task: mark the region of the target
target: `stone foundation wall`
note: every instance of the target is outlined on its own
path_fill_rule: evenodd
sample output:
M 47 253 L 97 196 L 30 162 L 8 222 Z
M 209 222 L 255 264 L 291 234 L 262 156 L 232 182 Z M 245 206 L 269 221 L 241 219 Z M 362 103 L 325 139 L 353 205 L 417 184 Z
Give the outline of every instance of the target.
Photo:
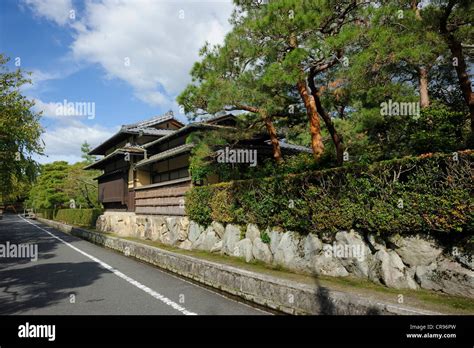
M 276 229 L 267 229 L 261 232 L 256 225 L 239 226 L 231 224 L 225 226 L 215 221 L 207 229 L 184 217 L 172 217 L 145 215 L 135 215 L 135 213 L 107 212 L 97 220 L 96 229 L 102 232 L 112 232 L 120 236 L 126 236 L 155 241 L 187 250 L 203 250 L 241 258 L 249 262 L 256 260 L 269 264 L 278 265 L 296 272 L 318 275 L 325 275 L 338 277 L 351 276 L 369 280 L 393 288 L 425 289 L 474 298 L 474 263 L 471 255 L 462 253 L 461 249 L 445 250 L 433 239 L 420 236 L 392 236 L 386 241 L 372 235 L 365 236 L 355 231 L 340 231 L 330 238 L 322 239 L 315 234 L 310 233 L 304 236 L 295 232 Z

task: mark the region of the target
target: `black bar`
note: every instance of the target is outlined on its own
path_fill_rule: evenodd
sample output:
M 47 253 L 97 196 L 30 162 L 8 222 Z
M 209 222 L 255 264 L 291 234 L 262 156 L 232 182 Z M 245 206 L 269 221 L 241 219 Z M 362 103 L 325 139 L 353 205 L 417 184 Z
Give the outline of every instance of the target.
M 131 347 L 143 346 L 151 342 L 155 347 L 184 345 L 191 347 L 196 345 L 217 346 L 223 347 L 233 344 L 243 347 L 250 345 L 266 346 L 271 345 L 294 347 L 303 344 L 308 347 L 324 345 L 329 346 L 341 345 L 347 347 L 357 346 L 400 347 L 412 346 L 421 347 L 473 347 L 474 339 L 474 316 L 303 316 L 299 317 L 287 316 L 254 317 L 246 316 L 95 316 L 0 316 L 0 347 L 5 348 L 17 346 L 34 346 L 41 347 L 56 346 L 127 345 Z M 18 338 L 19 326 L 27 323 L 38 325 L 55 324 L 55 341 L 50 341 L 46 338 Z M 408 338 L 406 334 L 455 334 L 456 338 Z M 443 325 L 456 325 L 451 327 Z

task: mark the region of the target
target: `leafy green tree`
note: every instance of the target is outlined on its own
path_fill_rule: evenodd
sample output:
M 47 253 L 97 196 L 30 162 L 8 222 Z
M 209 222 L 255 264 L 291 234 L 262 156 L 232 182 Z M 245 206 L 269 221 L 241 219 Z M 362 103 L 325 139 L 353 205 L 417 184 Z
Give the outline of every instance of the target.
M 87 171 L 83 169 L 89 162 L 79 162 L 68 166 L 67 175 L 64 181 L 64 192 L 69 199 L 74 199 L 76 207 L 99 208 L 100 204 L 98 201 L 98 183 L 94 178 L 100 175 L 101 172 L 97 170 L 89 170 Z
M 193 112 L 194 116 L 203 114 L 213 114 L 220 111 L 243 111 L 247 113 L 251 125 L 256 123 L 263 122 L 272 144 L 274 159 L 278 162 L 282 162 L 282 157 L 276 129 L 274 123 L 274 119 L 288 114 L 287 109 L 295 100 L 282 85 L 271 88 L 263 84 L 261 79 L 265 63 L 260 60 L 262 56 L 260 49 L 261 45 L 255 43 L 256 39 L 250 39 L 253 35 L 245 26 L 236 26 L 233 31 L 226 36 L 224 44 L 212 47 L 204 46 L 201 51 L 202 61 L 195 64 L 191 72 L 193 82 L 180 95 L 177 99 L 187 113 Z
M 35 103 L 21 94 L 20 87 L 31 82 L 27 77 L 25 73 L 19 69 L 14 71 L 10 71 L 5 67 L 9 59 L 0 54 L 0 201 L 6 201 L 14 198 L 25 188 L 25 184 L 32 181 L 36 176 L 38 168 L 36 163 L 33 159 L 33 155 L 38 154 L 42 154 L 43 146 L 40 140 L 42 129 L 39 121 L 40 115 L 30 110 Z
M 472 25 L 474 21 L 474 2 L 467 0 L 449 0 L 447 1 L 440 1 L 439 7 L 434 7 L 431 12 L 433 20 L 438 24 L 439 31 L 446 43 L 451 53 L 452 63 L 457 75 L 460 89 L 469 112 L 471 124 L 471 137 L 474 138 L 474 95 L 471 82 L 467 68 L 468 64 L 463 47 L 463 42 L 467 40 L 467 44 L 472 44 L 472 39 L 474 36 L 474 29 Z
M 391 93 L 392 84 L 406 84 L 418 89 L 420 104 L 422 108 L 428 106 L 430 101 L 428 88 L 429 82 L 429 72 L 439 56 L 444 52 L 446 48 L 441 38 L 431 31 L 424 30 L 425 23 L 420 6 L 420 2 L 413 0 L 396 0 L 389 2 L 380 2 L 376 5 L 368 6 L 364 16 L 365 31 L 358 41 L 355 55 L 351 58 L 352 63 L 349 70 L 352 80 L 352 87 L 363 90 L 383 86 L 387 87 L 386 91 L 380 89 L 377 94 L 384 96 L 385 92 Z
M 68 202 L 70 198 L 65 191 L 65 182 L 68 176 L 69 164 L 64 161 L 57 161 L 52 163 L 41 165 L 40 174 L 38 177 L 29 194 L 28 205 L 38 209 L 49 209 L 64 205 Z
M 462 92 L 456 80 L 456 71 L 451 61 L 451 56 L 448 45 L 439 28 L 440 17 L 446 2 L 440 1 L 422 2 L 414 0 L 396 0 L 389 2 L 376 2 L 364 9 L 363 22 L 366 29 L 353 45 L 354 49 L 350 58 L 351 64 L 345 69 L 339 69 L 333 78 L 344 79 L 343 89 L 351 91 L 345 95 L 349 97 L 349 109 L 344 121 L 336 122 L 344 136 L 345 142 L 351 157 L 363 161 L 370 161 L 435 151 L 450 151 L 463 148 L 469 135 L 467 128 L 466 107 L 462 105 Z M 380 115 L 381 103 L 390 100 L 401 102 L 415 102 L 418 98 L 422 113 L 409 117 L 401 115 L 384 116 Z M 455 8 L 463 8 L 459 1 Z M 453 20 L 461 28 L 462 22 Z
M 269 88 L 284 84 L 298 97 L 307 115 L 314 157 L 318 159 L 322 156 L 324 148 L 320 122 L 321 116 L 336 148 L 338 162 L 341 164 L 343 151 L 342 140 L 335 128 L 330 115 L 324 109 L 320 94 L 322 81 L 332 69 L 346 61 L 345 52 L 358 34 L 359 27 L 357 24 L 359 13 L 364 4 L 359 1 L 349 1 L 345 0 L 331 1 L 290 1 L 272 1 L 265 5 L 260 5 L 246 1 L 236 1 L 238 8 L 235 23 L 249 29 L 259 41 L 252 44 L 258 45 L 262 55 L 261 60 L 265 62 L 264 73 L 262 77 L 262 83 Z
M 259 114 L 265 123 L 274 147 L 274 155 L 277 160 L 281 156 L 274 127 L 268 120 L 297 117 L 303 111 L 307 114 L 313 152 L 316 160 L 322 155 L 324 147 L 321 134 L 320 117 L 322 117 L 335 144 L 338 161 L 342 163 L 342 140 L 336 130 L 329 114 L 323 109 L 316 80 L 341 61 L 343 49 L 353 38 L 356 33 L 350 25 L 355 18 L 358 7 L 358 1 L 335 1 L 331 2 L 287 0 L 285 1 L 273 1 L 261 6 L 257 2 L 235 1 L 236 8 L 231 21 L 234 27 L 231 33 L 227 35 L 224 45 L 210 49 L 207 45 L 201 52 L 204 57 L 202 62 L 196 64 L 192 72 L 194 83 L 183 92 L 177 100 L 189 111 L 203 109 L 209 112 L 221 109 L 234 110 L 243 110 Z
M 98 186 L 97 181 L 93 179 L 101 174 L 100 170 L 84 170 L 84 167 L 94 161 L 94 156 L 89 156 L 90 146 L 86 141 L 81 147 L 85 161 L 75 163 L 71 165 L 64 161 L 59 161 L 47 164 L 41 166 L 40 174 L 29 193 L 28 205 L 38 209 L 47 209 L 56 208 L 62 206 L 69 206 L 69 201 L 74 200 L 76 207 L 99 208 L 100 204 L 98 201 Z
M 96 156 L 92 155 L 88 155 L 91 150 L 90 144 L 86 141 L 81 145 L 81 150 L 82 154 L 81 156 L 87 164 L 91 164 L 95 162 L 96 160 Z

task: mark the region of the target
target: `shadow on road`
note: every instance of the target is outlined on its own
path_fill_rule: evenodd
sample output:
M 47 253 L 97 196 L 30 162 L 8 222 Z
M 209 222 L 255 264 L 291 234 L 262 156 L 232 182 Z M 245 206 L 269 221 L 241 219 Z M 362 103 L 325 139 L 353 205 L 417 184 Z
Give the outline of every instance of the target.
M 69 302 L 71 294 L 76 295 L 76 289 L 92 284 L 96 280 L 100 278 L 103 273 L 109 272 L 95 262 L 65 263 L 53 263 L 33 265 L 28 267 L 0 271 L 0 314 L 20 314 L 25 311 L 47 307 L 65 301 Z
M 16 244 L 29 243 L 38 245 L 38 261 L 33 261 L 28 258 L 6 258 L 0 257 L 0 314 L 20 314 L 27 311 L 47 307 L 62 302 L 69 302 L 72 294 L 76 295 L 77 289 L 91 284 L 108 271 L 95 262 L 53 262 L 53 258 L 57 257 L 57 249 L 61 242 L 44 232 L 12 215 L 7 215 L 0 222 L 0 244 Z M 61 239 L 71 244 L 78 240 L 71 236 L 61 234 Z

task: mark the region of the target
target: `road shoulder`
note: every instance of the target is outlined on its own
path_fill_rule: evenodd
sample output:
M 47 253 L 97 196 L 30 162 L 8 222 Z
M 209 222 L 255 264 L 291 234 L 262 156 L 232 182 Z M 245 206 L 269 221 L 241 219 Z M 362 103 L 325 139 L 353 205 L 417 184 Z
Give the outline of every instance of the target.
M 258 264 L 247 264 L 233 258 L 166 247 L 155 242 L 123 238 L 110 234 L 101 233 L 75 227 L 55 221 L 38 218 L 40 222 L 61 231 L 114 250 L 191 280 L 260 305 L 289 314 L 346 314 L 415 315 L 468 314 L 470 310 L 462 308 L 463 299 L 450 296 L 422 291 L 388 289 L 374 284 L 348 279 L 304 276 L 280 270 L 270 269 Z

